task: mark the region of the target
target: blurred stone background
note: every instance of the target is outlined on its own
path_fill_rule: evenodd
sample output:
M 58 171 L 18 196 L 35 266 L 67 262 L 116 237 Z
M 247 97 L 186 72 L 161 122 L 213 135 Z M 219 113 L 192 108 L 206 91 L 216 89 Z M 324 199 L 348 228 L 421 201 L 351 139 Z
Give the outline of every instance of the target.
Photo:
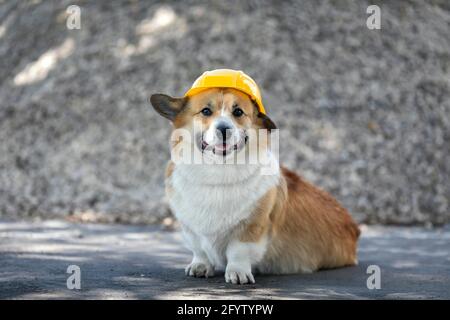
M 270 116 L 281 129 L 281 162 L 338 197 L 359 222 L 393 224 L 441 224 L 449 221 L 450 175 L 450 1 L 412 1 L 294 1 L 0 1 L 0 216 L 6 218 L 68 218 L 73 220 L 142 223 L 157 222 L 170 214 L 163 198 L 163 176 L 165 163 L 169 158 L 168 143 L 170 124 L 153 111 L 148 102 L 150 93 L 161 92 L 180 97 L 203 71 L 223 67 L 244 70 L 259 83 Z M 368 30 L 366 7 L 374 3 L 381 7 L 381 30 Z M 81 30 L 68 30 L 66 9 L 71 3 L 81 7 Z

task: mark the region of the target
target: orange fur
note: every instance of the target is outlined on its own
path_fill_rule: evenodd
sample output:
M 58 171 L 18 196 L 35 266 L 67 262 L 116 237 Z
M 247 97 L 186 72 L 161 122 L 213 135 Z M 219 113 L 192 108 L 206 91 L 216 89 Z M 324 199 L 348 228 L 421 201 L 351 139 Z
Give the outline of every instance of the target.
M 261 271 L 270 270 L 276 273 L 286 273 L 309 272 L 325 268 L 333 268 L 356 264 L 356 245 L 360 232 L 358 227 L 349 214 L 338 202 L 327 193 L 307 182 L 290 170 L 282 167 L 282 180 L 277 189 L 272 189 L 261 199 L 257 208 L 242 230 L 240 237 L 241 241 L 256 241 L 266 234 L 270 237 L 271 241 L 260 268 Z

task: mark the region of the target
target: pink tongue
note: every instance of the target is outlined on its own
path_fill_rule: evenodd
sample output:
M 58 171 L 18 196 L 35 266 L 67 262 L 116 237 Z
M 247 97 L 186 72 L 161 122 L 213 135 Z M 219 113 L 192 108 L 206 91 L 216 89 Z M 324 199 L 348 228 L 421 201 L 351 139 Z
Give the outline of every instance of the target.
M 228 149 L 229 148 L 228 144 L 222 145 L 224 144 L 217 144 L 219 145 L 215 145 L 215 149 L 219 151 L 223 151 Z

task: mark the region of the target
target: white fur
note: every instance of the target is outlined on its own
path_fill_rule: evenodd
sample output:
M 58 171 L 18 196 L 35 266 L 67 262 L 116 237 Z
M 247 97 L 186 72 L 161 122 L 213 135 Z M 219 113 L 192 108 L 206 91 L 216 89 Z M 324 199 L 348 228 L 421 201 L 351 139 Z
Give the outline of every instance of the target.
M 207 143 L 211 145 L 218 144 L 222 144 L 222 139 L 219 138 L 216 133 L 217 127 L 219 123 L 226 123 L 230 127 L 229 132 L 230 136 L 227 143 L 233 144 L 237 143 L 242 139 L 243 131 L 238 129 L 232 119 L 228 116 L 224 114 L 223 108 L 222 110 L 221 116 L 215 119 L 214 121 L 206 131 L 204 135 L 204 139 Z
M 234 233 L 234 228 L 243 220 L 249 217 L 261 197 L 269 190 L 278 184 L 280 175 L 279 169 L 272 175 L 261 175 L 262 165 L 257 164 L 253 165 L 220 164 L 202 165 L 177 164 L 169 180 L 173 191 L 169 200 L 174 213 L 182 225 L 187 246 L 191 249 L 194 255 L 192 263 L 186 270 L 191 275 L 198 273 L 202 276 L 203 270 L 211 267 L 223 270 L 227 265 L 226 280 L 235 283 L 255 282 L 251 273 L 251 267 L 263 258 L 267 242 L 266 238 L 259 243 L 245 244 L 233 239 Z M 274 164 L 279 168 L 277 160 L 273 157 L 269 157 Z
M 227 282 L 244 284 L 247 283 L 254 283 L 255 281 L 252 272 L 252 267 L 261 261 L 265 253 L 267 245 L 267 237 L 265 237 L 256 243 L 244 243 L 237 240 L 231 240 L 226 250 L 227 264 L 225 272 L 225 278 Z

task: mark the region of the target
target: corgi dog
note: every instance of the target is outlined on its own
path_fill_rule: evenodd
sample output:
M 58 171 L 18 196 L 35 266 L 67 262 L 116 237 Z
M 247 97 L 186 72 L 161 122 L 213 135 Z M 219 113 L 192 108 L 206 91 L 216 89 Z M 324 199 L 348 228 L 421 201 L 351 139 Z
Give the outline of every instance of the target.
M 185 269 L 186 275 L 194 277 L 212 277 L 216 271 L 224 271 L 226 282 L 236 284 L 255 283 L 254 274 L 279 274 L 310 273 L 320 269 L 357 265 L 357 242 L 360 232 L 358 227 L 348 212 L 330 195 L 314 186 L 292 171 L 280 165 L 277 157 L 272 154 L 270 142 L 262 143 L 265 156 L 265 166 L 268 162 L 274 170 L 268 174 L 261 174 L 262 163 L 223 163 L 223 159 L 246 153 L 250 148 L 252 136 L 247 133 L 251 130 L 266 130 L 269 135 L 276 129 L 274 122 L 265 114 L 261 112 L 250 96 L 240 90 L 227 87 L 205 88 L 189 97 L 174 98 L 164 94 L 151 95 L 150 102 L 158 113 L 172 122 L 174 132 L 180 129 L 192 136 L 171 140 L 171 151 L 182 146 L 199 154 L 204 163 L 193 163 L 169 160 L 166 170 L 166 193 L 171 209 L 181 225 L 184 241 L 193 254 L 192 262 Z

